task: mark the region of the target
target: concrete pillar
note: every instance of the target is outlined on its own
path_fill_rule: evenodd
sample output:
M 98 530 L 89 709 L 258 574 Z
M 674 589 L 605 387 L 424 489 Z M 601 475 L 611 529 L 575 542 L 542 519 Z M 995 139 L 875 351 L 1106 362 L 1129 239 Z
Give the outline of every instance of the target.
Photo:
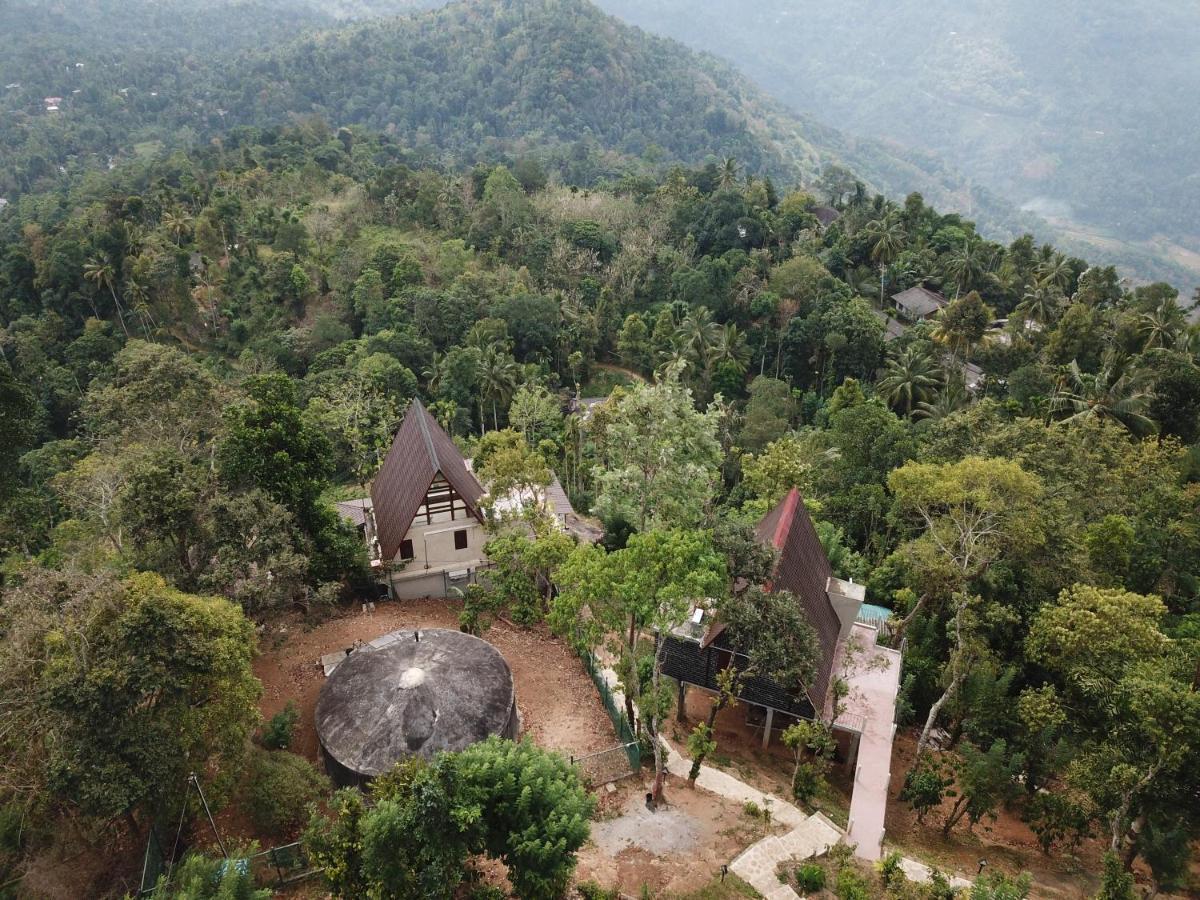
M 772 730 L 774 709 L 770 707 L 765 707 L 766 713 L 764 727 L 764 734 L 762 746 L 765 748 L 769 746 Z
M 686 715 L 686 706 L 687 684 L 681 680 L 678 683 L 677 706 L 677 721 L 684 724 L 687 720 Z

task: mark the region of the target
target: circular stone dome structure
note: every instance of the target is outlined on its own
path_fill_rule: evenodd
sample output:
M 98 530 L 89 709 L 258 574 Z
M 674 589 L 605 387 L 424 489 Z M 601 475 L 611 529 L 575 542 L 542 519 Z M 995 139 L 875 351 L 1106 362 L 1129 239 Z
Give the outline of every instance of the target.
M 441 751 L 457 751 L 493 735 L 515 738 L 520 728 L 513 678 L 508 664 L 492 644 L 459 631 L 434 629 L 393 633 L 341 661 L 322 686 L 316 708 L 316 728 L 328 775 L 340 786 L 363 785 L 404 758 L 417 754 L 428 758 Z

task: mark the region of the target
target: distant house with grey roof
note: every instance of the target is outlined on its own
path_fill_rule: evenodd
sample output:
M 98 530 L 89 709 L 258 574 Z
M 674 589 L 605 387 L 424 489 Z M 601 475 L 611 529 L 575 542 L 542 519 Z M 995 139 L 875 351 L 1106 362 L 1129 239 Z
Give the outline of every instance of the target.
M 892 301 L 901 315 L 913 322 L 923 321 L 931 317 L 947 306 L 948 302 L 944 296 L 923 286 L 916 286 L 892 296 Z

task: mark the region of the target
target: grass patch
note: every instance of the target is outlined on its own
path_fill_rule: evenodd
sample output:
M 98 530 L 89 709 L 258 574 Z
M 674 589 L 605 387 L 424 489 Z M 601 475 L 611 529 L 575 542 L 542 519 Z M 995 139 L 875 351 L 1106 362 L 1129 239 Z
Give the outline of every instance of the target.
M 591 377 L 580 387 L 580 396 L 585 397 L 607 397 L 616 386 L 628 387 L 634 382 L 624 373 L 605 370 L 596 370 Z
M 684 894 L 674 895 L 675 900 L 731 900 L 731 898 L 760 898 L 761 896 L 754 888 L 733 873 L 728 873 L 723 880 L 718 874 L 709 884 L 697 891 Z

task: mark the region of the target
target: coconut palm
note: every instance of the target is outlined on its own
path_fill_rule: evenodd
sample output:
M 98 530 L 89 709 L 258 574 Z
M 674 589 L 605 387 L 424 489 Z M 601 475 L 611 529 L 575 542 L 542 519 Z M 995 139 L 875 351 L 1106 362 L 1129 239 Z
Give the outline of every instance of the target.
M 1044 286 L 1053 286 L 1061 292 L 1065 292 L 1070 283 L 1073 276 L 1073 270 L 1067 257 L 1061 253 L 1054 252 L 1049 254 L 1044 254 L 1042 259 L 1036 267 L 1035 273 L 1038 283 Z
M 150 328 L 157 329 L 157 324 L 152 312 L 149 301 L 149 295 L 145 286 L 131 276 L 127 281 L 125 292 L 126 299 L 132 311 L 141 323 L 144 335 L 150 339 Z
M 880 274 L 880 307 L 884 304 L 885 276 L 887 267 L 898 256 L 905 246 L 906 235 L 902 222 L 897 218 L 891 215 L 869 221 L 864 230 L 870 242 L 870 257 L 877 266 Z
M 1015 311 L 1022 315 L 1028 320 L 1032 320 L 1042 325 L 1052 322 L 1057 318 L 1065 303 L 1065 299 L 1060 289 L 1052 285 L 1036 284 L 1026 291 L 1022 300 L 1017 306 Z
M 728 190 L 736 187 L 740 170 L 740 167 L 735 158 L 726 156 L 723 160 L 719 168 L 719 181 L 721 189 Z
M 1145 341 L 1144 350 L 1172 347 L 1187 328 L 1186 314 L 1174 301 L 1165 300 L 1156 309 L 1139 315 L 1139 329 Z
M 109 290 L 116 308 L 123 332 L 128 338 L 129 334 L 123 314 L 123 309 L 116 291 L 116 270 L 110 258 L 104 253 L 84 264 L 83 273 L 85 279 L 95 284 L 97 289 L 104 287 Z
M 498 430 L 498 406 L 508 401 L 515 391 L 521 376 L 521 368 L 500 344 L 492 344 L 480 354 L 478 371 L 480 383 L 481 398 L 490 402 L 492 408 L 494 429 Z
M 987 249 L 978 241 L 973 243 L 967 238 L 962 246 L 951 253 L 945 264 L 946 272 L 954 279 L 956 287 L 956 298 L 970 285 L 975 285 L 988 271 Z
M 745 373 L 750 355 L 750 351 L 746 344 L 746 339 L 735 324 L 730 323 L 723 326 L 718 326 L 711 348 L 709 357 L 711 365 L 715 367 L 724 363 L 729 365 L 739 374 Z
M 911 414 L 917 405 L 933 397 L 940 382 L 937 365 L 928 352 L 914 345 L 910 345 L 888 361 L 883 376 L 877 386 L 880 395 L 895 409 L 901 409 L 907 415 Z
M 1109 352 L 1105 357 L 1099 371 L 1093 374 L 1082 371 L 1076 362 L 1072 361 L 1067 370 L 1065 383 L 1055 394 L 1051 402 L 1051 412 L 1060 416 L 1063 421 L 1097 420 L 1117 422 L 1138 435 L 1154 431 L 1154 422 L 1144 414 L 1153 395 L 1145 389 L 1142 379 L 1127 371 L 1126 362 Z
M 722 326 L 713 321 L 711 312 L 707 307 L 699 306 L 688 312 L 676 328 L 674 342 L 677 349 L 699 368 L 707 370 L 712 362 L 712 350 Z
M 932 422 L 937 422 L 970 405 L 971 396 L 962 377 L 947 377 L 932 400 L 919 402 L 912 418 Z

